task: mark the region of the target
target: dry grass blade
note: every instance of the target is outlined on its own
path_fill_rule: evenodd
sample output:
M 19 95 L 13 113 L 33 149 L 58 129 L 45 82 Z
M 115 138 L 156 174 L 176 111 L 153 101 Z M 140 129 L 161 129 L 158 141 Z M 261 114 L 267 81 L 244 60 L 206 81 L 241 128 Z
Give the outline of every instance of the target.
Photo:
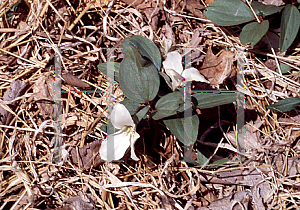
M 299 209 L 300 203 L 299 194 L 300 116 L 299 107 L 284 113 L 274 113 L 266 107 L 284 98 L 300 97 L 300 60 L 299 47 L 296 42 L 285 55 L 278 54 L 277 49 L 264 45 L 263 41 L 250 50 L 242 46 L 238 37 L 241 27 L 217 27 L 202 14 L 205 8 L 203 1 L 186 1 L 172 0 L 167 2 L 136 0 L 110 1 L 106 0 L 58 1 L 43 0 L 36 1 L 0 0 L 0 187 L 0 209 L 171 209 Z M 206 75 L 211 85 L 192 82 L 193 90 L 209 89 L 214 86 L 229 90 L 239 90 L 245 94 L 244 114 L 245 124 L 245 162 L 238 162 L 239 151 L 236 139 L 236 109 L 229 105 L 196 111 L 200 121 L 198 140 L 194 147 L 188 148 L 190 162 L 179 161 L 185 156 L 186 149 L 160 121 L 152 133 L 152 123 L 146 124 L 136 144 L 136 151 L 142 161 L 134 162 L 124 158 L 122 162 L 105 163 L 100 160 L 99 147 L 109 132 L 105 129 L 108 115 L 107 98 L 113 98 L 113 103 L 122 101 L 125 97 L 117 81 L 111 81 L 114 97 L 108 89 L 108 79 L 96 66 L 107 61 L 121 62 L 124 56 L 120 49 L 123 39 L 132 35 L 141 35 L 148 38 L 161 48 L 163 41 L 167 38 L 172 40 L 174 49 L 185 55 L 182 48 L 187 47 L 191 50 L 191 65 Z M 59 55 L 63 74 L 61 88 L 61 120 L 60 125 L 62 143 L 60 149 L 63 161 L 52 161 L 56 147 L 57 128 L 55 112 L 57 108 L 54 101 L 55 55 Z M 243 81 L 237 81 L 237 53 L 242 59 L 243 70 L 238 72 L 243 76 Z M 282 64 L 290 66 L 291 71 L 285 74 L 279 70 Z M 114 49 L 112 59 L 108 59 L 110 47 Z

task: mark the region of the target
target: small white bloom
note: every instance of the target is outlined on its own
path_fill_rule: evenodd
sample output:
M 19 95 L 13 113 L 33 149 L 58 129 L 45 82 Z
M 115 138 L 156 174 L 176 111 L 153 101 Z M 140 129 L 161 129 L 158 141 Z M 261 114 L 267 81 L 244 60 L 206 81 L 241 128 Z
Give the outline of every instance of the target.
M 163 63 L 163 66 L 166 72 L 171 79 L 172 81 L 172 89 L 174 90 L 179 86 L 187 82 L 192 81 L 196 81 L 210 83 L 209 81 L 205 79 L 203 75 L 201 75 L 197 69 L 192 67 L 184 70 L 182 64 L 182 58 L 181 56 L 178 52 L 174 51 L 167 54 L 167 57 Z
M 172 46 L 172 42 L 173 43 L 171 39 L 168 39 L 164 37 L 162 43 L 162 45 L 165 51 L 165 53 L 166 55 Z
M 136 155 L 134 151 L 134 145 L 136 141 L 140 136 L 136 131 L 135 128 L 136 127 L 133 121 L 129 112 L 123 104 L 117 103 L 114 107 L 112 112 L 111 115 L 111 121 L 114 127 L 121 130 L 113 134 L 109 135 L 107 139 L 105 139 L 102 143 L 99 151 L 101 159 L 108 161 L 117 160 L 121 159 L 124 155 L 127 149 L 130 147 L 131 151 L 131 158 L 137 161 L 139 159 Z M 111 141 L 113 141 L 114 149 L 114 157 L 110 159 L 108 159 L 107 151 L 108 147 L 107 143 L 108 144 Z

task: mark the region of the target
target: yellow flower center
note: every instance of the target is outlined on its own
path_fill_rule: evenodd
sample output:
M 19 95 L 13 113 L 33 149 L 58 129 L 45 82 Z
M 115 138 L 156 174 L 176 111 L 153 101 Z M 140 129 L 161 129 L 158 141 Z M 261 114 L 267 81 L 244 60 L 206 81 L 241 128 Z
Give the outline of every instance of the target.
M 129 135 L 134 137 L 135 132 L 132 126 L 125 126 L 122 130 L 122 132 L 126 135 L 124 136 L 128 136 Z

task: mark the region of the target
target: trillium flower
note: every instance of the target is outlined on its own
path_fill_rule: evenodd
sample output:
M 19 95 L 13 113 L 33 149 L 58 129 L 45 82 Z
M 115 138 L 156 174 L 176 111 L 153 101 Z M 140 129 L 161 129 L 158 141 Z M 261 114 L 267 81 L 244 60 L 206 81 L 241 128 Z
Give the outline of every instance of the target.
M 137 161 L 139 160 L 134 151 L 134 145 L 136 141 L 140 136 L 136 131 L 136 127 L 129 112 L 123 104 L 116 103 L 111 114 L 111 122 L 114 127 L 121 130 L 113 134 L 107 136 L 109 137 L 103 141 L 99 151 L 101 159 L 107 161 L 118 160 L 122 158 L 129 147 L 130 147 L 131 151 L 131 158 Z M 111 145 L 113 140 L 114 148 L 114 157 L 108 157 L 107 153 L 108 148 L 108 144 L 111 143 Z
M 192 67 L 184 70 L 182 64 L 182 58 L 181 56 L 178 52 L 174 51 L 167 54 L 167 57 L 163 63 L 163 66 L 165 70 L 167 75 L 171 78 L 172 84 L 172 89 L 174 90 L 178 87 L 190 81 L 196 81 L 210 83 L 203 75 L 201 75 L 197 69 Z
M 173 43 L 171 39 L 166 39 L 164 36 L 162 43 L 162 47 L 164 48 L 165 52 L 166 55 L 172 46 L 172 42 Z

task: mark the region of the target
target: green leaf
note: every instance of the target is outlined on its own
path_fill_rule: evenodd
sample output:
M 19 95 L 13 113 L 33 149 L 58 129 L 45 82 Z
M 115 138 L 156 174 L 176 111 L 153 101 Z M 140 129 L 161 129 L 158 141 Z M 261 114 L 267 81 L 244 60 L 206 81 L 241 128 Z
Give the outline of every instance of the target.
M 298 10 L 295 6 L 294 6 L 290 4 L 286 5 L 283 11 L 281 18 L 280 40 L 280 51 L 281 53 L 287 50 L 293 42 L 297 36 L 300 24 L 300 14 Z
M 254 15 L 251 10 L 246 4 L 239 0 L 216 0 L 211 4 L 207 7 L 207 11 L 204 12 L 205 16 L 213 22 L 218 25 L 223 26 L 230 26 L 237 25 L 251 21 L 255 19 Z
M 183 95 L 181 92 L 177 91 L 168 94 L 162 97 L 157 101 L 156 106 L 156 112 L 153 112 L 152 118 L 155 120 L 157 120 L 170 116 L 174 115 L 180 112 L 183 112 L 183 108 L 184 102 Z
M 147 113 L 150 108 L 149 104 L 148 106 L 145 107 L 139 111 L 136 115 L 138 119 L 138 121 L 141 121 Z
M 138 35 L 134 35 L 132 36 L 124 39 L 124 40 L 122 44 L 122 50 L 125 55 L 128 50 L 130 45 L 134 46 L 142 56 L 147 58 L 154 64 L 158 71 L 161 67 L 161 55 L 159 50 L 155 44 L 153 42 L 146 38 L 142 36 Z
M 136 124 L 137 124 L 141 121 L 148 111 L 150 107 L 151 106 L 147 106 L 142 109 L 137 113 L 136 112 L 141 105 L 141 104 L 131 100 L 127 98 L 126 98 L 121 102 L 119 103 L 123 104 L 126 107 L 129 112 L 133 117 L 132 117 L 135 123 Z
M 99 70 L 103 73 L 108 76 L 107 72 L 109 72 L 109 76 L 114 75 L 114 79 L 115 81 L 119 81 L 119 75 L 120 63 L 114 62 L 108 62 L 104 63 L 97 64 L 99 65 L 97 66 Z
M 197 160 L 199 164 L 200 165 L 204 165 L 208 159 L 207 157 L 198 150 L 197 151 Z
M 278 112 L 284 112 L 289 111 L 293 109 L 299 105 L 300 103 L 300 98 L 294 97 L 291 98 L 283 99 L 269 106 L 267 106 L 267 108 L 273 111 Z
M 227 158 L 224 158 L 216 161 L 215 161 L 207 167 L 209 169 L 216 168 L 223 165 L 227 162 L 231 160 Z
M 109 135 L 119 131 L 120 129 L 115 128 L 112 124 L 110 118 L 107 122 L 107 124 L 102 124 L 100 128 L 100 129 L 105 132 Z
M 172 88 L 172 82 L 168 75 L 163 72 L 159 72 L 159 73 L 163 78 L 167 84 L 170 88 L 171 90 Z
M 119 102 L 125 106 L 131 115 L 134 115 L 136 111 L 141 105 L 141 104 L 131 100 L 127 98 L 126 98 L 121 102 Z
M 194 115 L 194 116 L 183 118 L 172 119 L 166 120 L 163 121 L 168 128 L 182 143 L 189 146 L 190 145 L 194 143 L 197 139 L 199 123 L 199 119 L 197 115 Z
M 158 92 L 159 88 L 160 81 L 158 73 L 153 63 L 150 62 L 143 59 L 135 47 L 129 45 L 129 48 L 125 55 L 124 59 L 122 60 L 119 72 L 119 76 L 120 86 L 125 96 L 134 101 L 140 103 L 144 103 L 153 100 L 156 96 Z
M 251 44 L 251 47 L 253 47 L 256 43 L 260 41 L 260 40 L 267 32 L 269 28 L 269 22 L 268 20 L 264 20 L 262 23 L 254 22 L 248 24 L 244 26 L 241 33 L 240 34 L 240 40 L 242 44 Z
M 261 16 L 266 16 L 271 15 L 277 12 L 278 12 L 283 9 L 283 7 L 279 7 L 272 5 L 266 5 L 262 3 L 257 1 L 253 1 L 251 5 L 256 14 L 260 16 L 263 15 Z
M 220 91 L 222 92 L 218 94 L 214 93 L 201 93 L 193 94 L 192 96 L 196 98 L 197 102 L 198 103 L 193 105 L 197 107 L 196 108 L 204 109 L 213 107 L 221 105 L 228 104 L 234 102 L 237 98 L 237 93 L 233 91 Z
M 289 73 L 289 72 L 291 69 L 289 65 L 285 64 L 281 64 L 280 66 L 281 72 L 282 74 L 286 74 Z M 276 68 L 276 72 L 279 73 L 280 73 L 278 68 Z

